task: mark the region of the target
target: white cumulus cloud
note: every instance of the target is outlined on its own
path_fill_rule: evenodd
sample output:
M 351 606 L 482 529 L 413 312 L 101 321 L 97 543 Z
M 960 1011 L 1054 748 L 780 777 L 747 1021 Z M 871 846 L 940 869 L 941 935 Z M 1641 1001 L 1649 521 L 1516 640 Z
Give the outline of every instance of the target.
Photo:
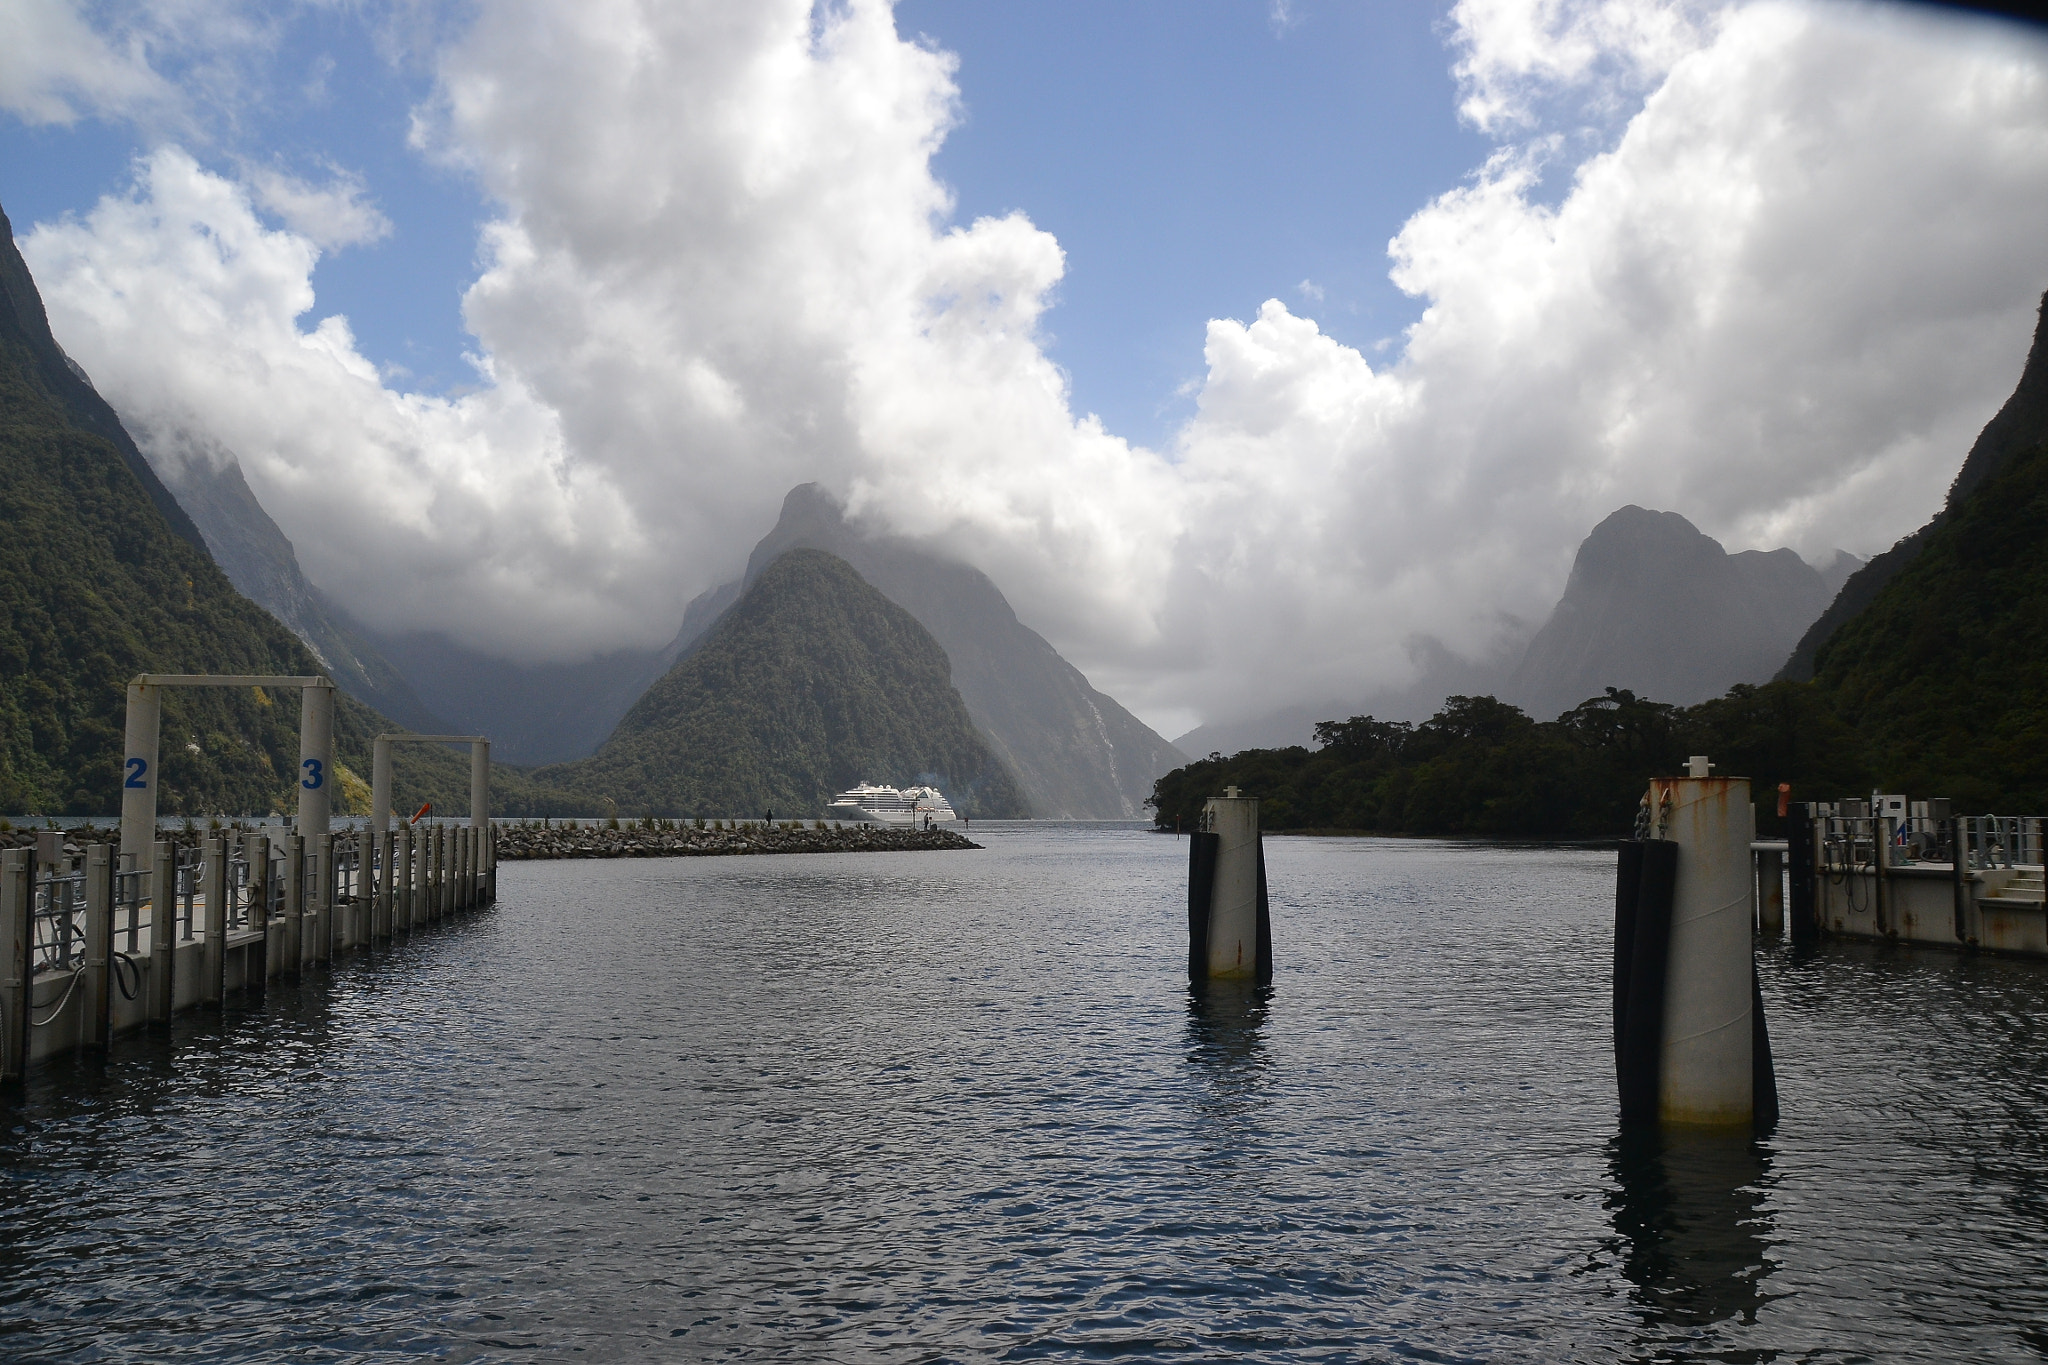
M 200 431 L 234 451 L 317 580 L 376 625 L 427 628 L 530 659 L 661 640 L 691 594 L 732 572 L 792 484 L 821 479 L 879 525 L 939 537 L 996 577 L 1021 611 L 1110 691 L 1152 716 L 1218 716 L 1403 682 L 1424 636 L 1481 658 L 1545 613 L 1586 530 L 1625 501 L 1679 510 L 1732 544 L 1873 550 L 1926 517 L 1975 432 L 2013 383 L 2048 267 L 2048 60 L 2038 42 L 1969 22 L 1849 5 L 1464 0 L 1452 16 L 1464 115 L 1502 141 L 1460 189 L 1422 206 L 1389 246 L 1395 281 L 1428 303 L 1406 343 L 1378 368 L 1275 299 L 1250 319 L 1210 323 L 1195 416 L 1163 451 L 1144 450 L 1074 413 L 1038 330 L 1066 263 L 1060 244 L 1021 214 L 959 225 L 931 161 L 958 113 L 952 59 L 899 37 L 886 3 L 503 0 L 440 51 L 438 97 L 415 116 L 415 144 L 474 176 L 496 208 L 465 303 L 480 383 L 454 400 L 409 394 L 382 379 L 311 290 L 319 254 L 383 230 L 359 187 L 238 183 L 171 148 L 144 161 L 134 190 L 25 240 L 59 335 L 142 434 Z

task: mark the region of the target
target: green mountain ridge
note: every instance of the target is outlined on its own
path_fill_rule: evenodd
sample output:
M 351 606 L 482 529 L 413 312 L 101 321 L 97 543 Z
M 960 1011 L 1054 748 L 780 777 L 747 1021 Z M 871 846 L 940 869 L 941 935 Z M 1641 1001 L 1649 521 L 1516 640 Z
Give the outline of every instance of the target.
M 765 569 L 710 631 L 635 703 L 600 750 L 588 759 L 537 769 L 534 778 L 631 815 L 692 816 L 820 816 L 834 794 L 861 781 L 938 786 L 964 815 L 986 817 L 1022 816 L 1026 807 L 1015 780 L 979 736 L 953 683 L 948 657 L 916 619 L 872 587 L 844 561 L 821 551 L 801 549 L 784 553 Z
M 116 417 L 58 345 L 4 213 L 0 211 L 0 528 L 0 814 L 106 815 L 118 809 L 127 681 L 145 671 L 306 676 L 322 672 L 318 661 L 282 623 L 236 591 L 207 551 L 198 530 L 151 469 Z M 165 815 L 294 811 L 298 753 L 298 702 L 248 689 L 181 689 L 166 697 L 162 721 L 160 809 Z M 401 804 L 432 800 L 445 811 L 467 810 L 467 760 L 446 749 L 409 755 L 395 786 Z M 336 704 L 336 756 L 344 767 L 367 776 L 369 736 L 398 727 L 345 694 Z M 507 773 L 498 785 L 513 797 L 529 784 Z M 349 810 L 351 785 L 344 777 L 337 809 Z
M 1803 635 L 1776 678 L 1797 681 L 1813 679 L 1822 649 L 1838 631 L 1872 605 L 1887 585 L 1918 558 L 1937 531 L 1987 481 L 2015 457 L 2048 437 L 2048 293 L 2043 293 L 2034 338 L 2014 391 L 1982 430 L 1964 460 L 1943 504 L 1928 522 L 1870 560 L 1844 583 L 1834 600 Z

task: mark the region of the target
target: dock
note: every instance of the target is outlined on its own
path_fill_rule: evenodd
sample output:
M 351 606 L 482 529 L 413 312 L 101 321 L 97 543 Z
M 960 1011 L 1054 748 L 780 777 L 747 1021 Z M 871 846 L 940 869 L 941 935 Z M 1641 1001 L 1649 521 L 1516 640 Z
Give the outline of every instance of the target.
M 1817 936 L 1929 945 L 2048 959 L 2048 893 L 2044 887 L 2044 818 L 2028 816 L 1947 816 L 1940 803 L 1914 802 L 1905 814 L 1873 812 L 1874 802 L 1812 803 L 1791 816 L 1791 833 L 1781 847 L 1791 867 L 1791 916 L 1795 939 L 1807 928 Z M 1763 873 L 1766 844 L 1759 843 L 1760 885 L 1776 873 Z
M 36 845 L 0 854 L 0 1078 L 20 1078 L 38 1061 L 83 1050 L 105 1049 L 115 1037 L 167 1022 L 180 1011 L 221 1007 L 230 996 L 288 981 L 366 947 L 496 902 L 497 839 L 491 827 L 436 825 L 308 836 L 275 827 L 156 841 L 147 866 L 110 844 L 68 845 L 60 831 L 39 832 Z

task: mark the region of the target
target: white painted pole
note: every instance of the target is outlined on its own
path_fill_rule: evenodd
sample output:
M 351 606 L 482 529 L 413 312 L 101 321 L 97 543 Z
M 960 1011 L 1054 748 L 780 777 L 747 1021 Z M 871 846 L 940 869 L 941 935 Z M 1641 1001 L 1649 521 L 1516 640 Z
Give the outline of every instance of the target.
M 1233 794 L 1211 799 L 1207 804 L 1211 829 L 1219 838 L 1208 927 L 1209 975 L 1211 979 L 1253 978 L 1258 970 L 1258 881 L 1259 799 L 1237 796 Z
M 1652 789 L 1652 810 L 1660 809 L 1667 792 L 1672 805 L 1663 836 L 1679 845 L 1668 957 L 1660 1088 L 1660 1118 L 1665 1123 L 1699 1125 L 1749 1124 L 1753 1117 L 1752 1037 L 1751 816 L 1748 779 L 1698 776 L 1657 781 Z
M 473 830 L 487 828 L 490 817 L 489 802 L 490 742 L 486 739 L 471 742 L 471 802 L 470 825 Z
M 157 811 L 161 687 L 138 681 L 128 684 L 121 797 L 121 848 L 125 867 L 146 866 L 155 842 Z
M 392 793 L 392 763 L 391 742 L 388 736 L 378 736 L 373 741 L 372 770 L 372 794 L 371 831 L 381 834 L 390 829 L 390 805 Z
M 334 695 L 333 683 L 321 677 L 302 687 L 301 742 L 298 825 L 301 835 L 319 840 L 329 832 L 333 778 L 332 732 Z

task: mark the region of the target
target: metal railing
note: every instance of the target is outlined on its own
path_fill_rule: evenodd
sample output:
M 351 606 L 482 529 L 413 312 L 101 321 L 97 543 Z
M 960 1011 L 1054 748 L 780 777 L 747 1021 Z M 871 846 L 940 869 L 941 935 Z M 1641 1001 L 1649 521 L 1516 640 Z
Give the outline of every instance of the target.
M 33 972 L 68 971 L 84 962 L 85 918 L 87 899 L 86 874 L 82 866 L 74 868 L 68 856 L 63 862 L 40 867 L 35 875 L 32 914 Z
M 1821 869 L 1837 876 L 1850 871 L 1867 871 L 1877 867 L 1882 843 L 1884 866 L 1896 867 L 1922 863 L 1954 864 L 1959 837 L 1966 868 L 1982 870 L 2042 866 L 2048 845 L 2048 824 L 2043 817 L 1984 815 L 1937 819 L 1921 816 L 1897 817 L 1825 815 L 1818 818 Z
M 1960 817 L 1958 822 L 1963 831 L 1969 866 L 1982 869 L 2040 866 L 2043 862 L 2043 817 L 1970 816 Z

